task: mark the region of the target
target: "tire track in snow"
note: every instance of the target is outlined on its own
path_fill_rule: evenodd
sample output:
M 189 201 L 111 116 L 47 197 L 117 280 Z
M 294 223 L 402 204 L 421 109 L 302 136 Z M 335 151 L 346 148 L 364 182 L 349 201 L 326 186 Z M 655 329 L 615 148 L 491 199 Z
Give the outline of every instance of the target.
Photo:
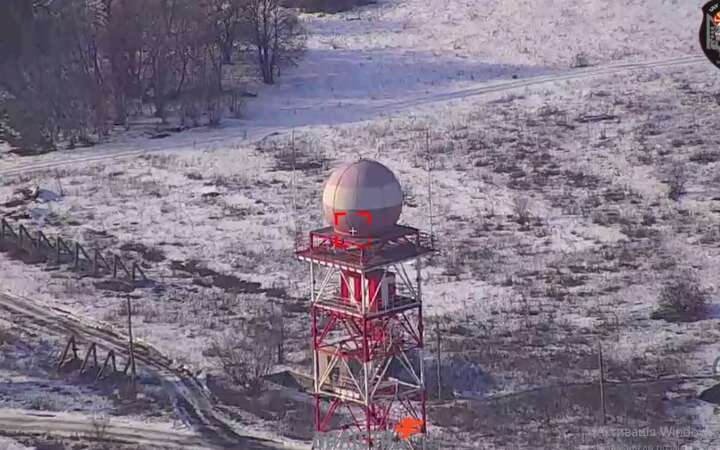
M 51 413 L 10 409 L 12 410 L 0 410 L 0 428 L 5 435 L 12 436 L 44 435 L 50 432 L 55 436 L 75 437 L 79 435 L 84 436 L 90 440 L 123 444 L 136 444 L 151 445 L 157 447 L 170 447 L 174 449 L 201 450 L 218 450 L 223 447 L 205 445 L 198 434 L 185 431 L 172 431 L 154 428 L 149 424 L 128 422 L 114 423 L 112 418 L 105 422 L 94 422 L 92 417 L 79 414 Z

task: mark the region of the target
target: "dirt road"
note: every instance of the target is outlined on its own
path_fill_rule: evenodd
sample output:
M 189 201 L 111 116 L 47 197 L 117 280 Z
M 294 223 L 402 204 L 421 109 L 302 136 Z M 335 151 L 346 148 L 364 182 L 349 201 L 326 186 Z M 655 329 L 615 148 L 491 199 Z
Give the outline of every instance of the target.
M 200 435 L 191 431 L 167 430 L 140 422 L 123 421 L 119 424 L 116 419 L 101 417 L 92 417 L 80 414 L 70 413 L 51 413 L 35 411 L 8 409 L 1 409 L 0 414 L 0 430 L 10 436 L 45 434 L 49 431 L 53 436 L 60 436 L 67 437 L 82 436 L 90 440 L 94 440 L 122 444 L 139 444 L 162 448 L 166 447 L 176 449 L 201 450 L 217 450 L 223 447 L 205 445 Z
M 163 380 L 170 394 L 175 398 L 179 415 L 185 419 L 188 425 L 194 429 L 209 448 L 263 450 L 289 448 L 280 443 L 237 432 L 229 420 L 220 413 L 214 405 L 215 401 L 192 374 L 183 368 L 175 366 L 172 361 L 147 345 L 136 344 L 136 361 L 144 368 Z M 0 311 L 5 311 L 7 319 L 21 328 L 53 334 L 60 337 L 75 335 L 80 342 L 95 342 L 101 350 L 114 350 L 119 357 L 123 358 L 127 348 L 127 338 L 77 318 L 68 312 L 24 298 L 0 291 Z

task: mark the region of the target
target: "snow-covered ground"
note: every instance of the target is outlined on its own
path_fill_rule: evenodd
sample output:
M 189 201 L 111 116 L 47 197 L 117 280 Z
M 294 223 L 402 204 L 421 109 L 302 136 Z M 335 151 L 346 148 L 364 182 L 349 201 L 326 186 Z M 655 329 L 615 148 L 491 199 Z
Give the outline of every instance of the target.
M 137 150 L 168 149 L 193 152 L 238 146 L 276 132 L 297 128 L 348 124 L 385 116 L 396 112 L 436 114 L 437 102 L 473 96 L 472 88 L 518 78 L 582 72 L 571 68 L 577 55 L 584 55 L 588 65 L 599 67 L 637 61 L 662 60 L 702 54 L 696 44 L 696 30 L 700 15 L 696 4 L 674 0 L 604 1 L 585 0 L 571 3 L 547 0 L 540 3 L 530 1 L 382 0 L 375 4 L 337 15 L 303 15 L 302 20 L 308 31 L 308 48 L 297 67 L 285 70 L 277 85 L 259 87 L 259 96 L 247 102 L 244 120 L 228 119 L 220 130 L 197 129 L 163 140 L 147 141 L 147 133 L 135 131 L 114 136 L 108 145 L 40 156 L 34 161 L 60 161 L 110 152 L 133 153 Z M 0 147 L 0 171 L 24 165 L 27 161 L 5 154 Z M 671 16 L 672 20 L 653 19 L 658 14 Z
M 370 118 L 386 113 L 385 104 L 431 95 L 439 98 L 445 93 L 496 80 L 563 72 L 571 68 L 576 55 L 585 55 L 588 65 L 607 65 L 620 62 L 658 59 L 698 54 L 696 31 L 700 16 L 697 5 L 690 2 L 663 0 L 624 1 L 616 0 L 585 0 L 573 2 L 520 0 L 478 1 L 407 0 L 401 1 L 386 0 L 359 10 L 332 16 L 306 16 L 305 21 L 310 29 L 307 54 L 298 68 L 285 74 L 279 85 L 262 90 L 259 98 L 248 105 L 248 115 L 262 123 L 281 123 L 295 126 L 332 125 Z
M 0 449 L 5 450 L 34 450 L 34 448 L 25 446 L 11 439 L 0 436 Z
M 197 370 L 217 371 L 216 361 L 206 352 L 214 339 L 257 310 L 283 306 L 289 326 L 289 366 L 301 367 L 308 362 L 302 296 L 307 290 L 304 268 L 293 260 L 294 230 L 321 226 L 319 191 L 331 168 L 360 156 L 379 159 L 397 173 L 407 196 L 402 222 L 436 232 L 442 252 L 424 270 L 426 313 L 441 320 L 447 336 L 446 351 L 459 371 L 484 371 L 483 383 L 456 386 L 467 395 L 482 398 L 550 384 L 597 379 L 596 350 L 599 341 L 608 361 L 607 378 L 708 374 L 719 350 L 717 314 L 695 323 L 673 324 L 651 319 L 663 281 L 683 268 L 693 267 L 716 305 L 720 234 L 715 232 L 719 191 L 717 139 L 707 127 L 720 110 L 714 96 L 720 89 L 716 69 L 708 63 L 617 72 L 463 97 L 475 87 L 508 79 L 569 73 L 575 55 L 584 54 L 590 64 L 599 66 L 700 54 L 695 39 L 700 5 L 677 1 L 491 1 L 389 0 L 345 14 L 302 17 L 310 31 L 308 51 L 297 67 L 284 72 L 278 85 L 260 89 L 260 96 L 247 104 L 247 119 L 228 122 L 221 130 L 197 130 L 153 142 L 136 138 L 81 152 L 89 155 L 158 147 L 165 150 L 139 157 L 85 163 L 43 172 L 0 177 L 0 202 L 12 197 L 14 188 L 35 184 L 58 195 L 2 212 L 36 227 L 111 249 L 138 243 L 146 248 L 124 252 L 147 263 L 149 275 L 164 282 L 164 289 L 139 291 L 137 336 Z M 94 280 L 75 280 L 66 272 L 25 266 L 0 255 L 4 289 L 61 306 L 122 328 L 121 296 L 94 288 Z M 611 426 L 649 426 L 665 420 L 706 430 L 695 442 L 705 446 L 720 428 L 708 405 L 676 398 L 712 385 L 702 381 L 672 387 L 674 402 L 656 404 L 657 417 L 610 401 Z M 460 440 L 477 441 L 477 436 L 496 433 L 493 421 L 448 407 L 452 417 L 470 415 L 469 423 L 457 423 L 440 416 L 441 407 L 430 417 Z M 542 419 L 576 437 L 593 403 L 580 394 L 559 412 Z M 499 447 L 532 443 L 532 435 L 517 431 L 530 426 L 520 413 L 506 418 L 510 433 L 481 441 Z M 679 202 L 668 199 L 668 175 L 673 165 L 684 165 L 690 181 Z M 59 161 L 74 154 L 62 153 L 30 159 L 0 158 L 0 173 L 33 161 Z M 181 269 L 196 262 L 221 274 L 234 276 L 229 285 Z M 433 220 L 428 215 L 425 129 L 429 131 Z M 523 228 L 517 223 L 518 201 L 527 198 L 531 224 Z M 298 158 L 295 184 L 288 164 L 292 144 Z M 649 390 L 632 393 L 659 400 L 666 392 Z M 286 291 L 281 301 L 270 296 L 269 287 Z M 282 132 L 257 144 L 251 141 L 273 131 Z

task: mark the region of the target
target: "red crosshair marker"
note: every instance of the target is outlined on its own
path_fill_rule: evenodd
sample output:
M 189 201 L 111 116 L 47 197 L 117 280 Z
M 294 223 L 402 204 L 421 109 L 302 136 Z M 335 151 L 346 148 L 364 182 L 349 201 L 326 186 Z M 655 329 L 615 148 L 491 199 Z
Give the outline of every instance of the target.
M 334 214 L 334 223 L 336 227 L 339 225 L 339 218 L 343 216 L 345 216 L 348 214 L 344 211 L 340 211 L 342 212 L 335 211 Z
M 372 213 L 369 211 L 358 211 L 353 214 L 359 216 L 365 218 L 369 227 L 372 222 Z M 344 240 L 335 235 L 333 239 L 333 246 L 337 248 L 347 248 L 348 244 L 344 242 Z M 334 222 L 336 229 L 339 225 L 340 217 L 347 216 L 347 211 L 334 211 Z M 362 249 L 363 249 L 371 245 L 371 238 L 368 238 L 367 243 L 360 243 L 356 244 Z M 350 231 L 353 236 L 358 232 L 353 226 Z
M 346 248 L 347 244 L 336 234 L 333 238 L 333 247 L 338 248 Z M 339 218 L 348 214 L 343 211 L 340 212 L 336 211 L 334 213 L 334 222 L 336 229 L 339 225 Z

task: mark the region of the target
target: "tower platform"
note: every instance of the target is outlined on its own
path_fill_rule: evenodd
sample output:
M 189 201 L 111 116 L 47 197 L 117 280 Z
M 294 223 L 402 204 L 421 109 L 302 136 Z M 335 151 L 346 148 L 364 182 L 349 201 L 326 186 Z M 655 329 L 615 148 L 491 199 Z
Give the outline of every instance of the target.
M 390 264 L 402 264 L 434 251 L 431 237 L 415 228 L 401 225 L 394 225 L 394 227 L 379 237 L 365 238 L 350 236 L 339 236 L 331 226 L 309 232 L 309 241 L 305 241 L 295 253 L 299 260 L 356 272 L 362 272 L 380 269 Z

